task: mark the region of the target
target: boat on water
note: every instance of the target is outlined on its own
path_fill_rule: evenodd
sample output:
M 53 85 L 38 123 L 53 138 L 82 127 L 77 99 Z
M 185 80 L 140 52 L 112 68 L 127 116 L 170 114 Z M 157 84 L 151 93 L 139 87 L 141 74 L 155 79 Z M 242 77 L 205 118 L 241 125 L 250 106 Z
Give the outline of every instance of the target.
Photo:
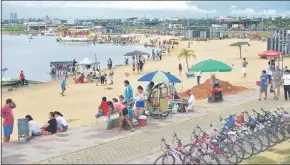
M 5 78 L 4 75 L 7 70 L 8 70 L 7 68 L 3 68 L 2 70 L 1 68 L 2 73 L 1 82 L 1 86 L 18 86 L 20 84 L 20 80 L 16 78 Z

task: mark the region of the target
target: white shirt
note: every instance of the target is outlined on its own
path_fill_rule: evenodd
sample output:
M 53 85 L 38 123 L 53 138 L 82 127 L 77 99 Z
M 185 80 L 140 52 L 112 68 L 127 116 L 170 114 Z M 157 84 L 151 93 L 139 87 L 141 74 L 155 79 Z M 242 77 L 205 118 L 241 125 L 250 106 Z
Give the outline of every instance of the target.
M 139 94 L 139 93 L 135 96 L 135 100 L 138 101 L 144 101 L 145 99 L 145 95 L 143 94 Z
M 193 106 L 195 102 L 195 98 L 193 94 L 191 94 L 188 99 L 188 107 L 192 107 Z
M 28 122 L 29 126 L 29 131 L 33 132 L 34 133 L 40 133 L 41 131 L 41 129 L 40 128 L 34 120 L 31 120 Z
M 201 71 L 197 72 L 197 76 L 201 76 L 201 72 L 199 72 Z
M 62 126 L 67 126 L 67 123 L 65 119 L 61 116 L 57 116 L 56 118 L 57 122 L 57 124 L 64 125 Z
M 284 85 L 290 85 L 290 75 L 283 75 L 282 79 L 284 80 Z
M 272 71 L 271 68 L 268 68 L 266 72 L 268 75 L 272 75 Z

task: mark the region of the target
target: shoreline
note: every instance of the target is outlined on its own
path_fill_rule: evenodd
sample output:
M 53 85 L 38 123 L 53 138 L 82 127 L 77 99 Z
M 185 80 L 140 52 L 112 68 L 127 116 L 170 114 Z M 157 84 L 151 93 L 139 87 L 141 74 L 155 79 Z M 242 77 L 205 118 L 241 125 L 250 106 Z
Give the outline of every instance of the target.
M 48 112 L 53 111 L 60 111 L 69 122 L 69 127 L 78 127 L 92 125 L 98 127 L 95 122 L 95 115 L 101 100 L 104 95 L 109 100 L 115 97 L 118 98 L 124 91 L 123 81 L 128 79 L 135 93 L 137 88 L 140 84 L 143 88 L 148 82 L 139 82 L 136 80 L 145 74 L 157 70 L 168 72 L 178 77 L 183 82 L 176 85 L 177 92 L 190 89 L 197 84 L 195 78 L 187 79 L 185 74 L 186 66 L 185 58 L 178 60 L 177 56 L 182 48 L 188 48 L 188 41 L 180 41 L 170 53 L 169 56 L 166 52 L 161 61 L 154 61 L 152 60 L 146 61 L 143 73 L 137 74 L 132 74 L 132 64 L 114 67 L 114 84 L 110 86 L 98 86 L 94 83 L 75 84 L 70 76 L 67 82 L 70 88 L 67 89 L 65 98 L 60 96 L 60 80 L 40 84 L 10 92 L 3 92 L 2 105 L 7 98 L 12 98 L 18 106 L 14 111 L 15 119 L 24 117 L 25 115 L 30 114 L 40 126 L 47 121 Z M 242 48 L 243 56 L 247 58 L 249 62 L 249 73 L 246 78 L 241 78 L 242 71 L 241 66 L 241 60 L 239 60 L 239 49 L 235 47 L 229 47 L 230 44 L 242 40 L 236 39 L 228 39 L 224 40 L 214 40 L 210 42 L 194 42 L 190 49 L 195 51 L 196 59 L 192 58 L 188 59 L 189 66 L 193 65 L 200 61 L 211 58 L 217 60 L 222 61 L 229 65 L 233 65 L 233 72 L 224 73 L 220 72 L 216 74 L 217 78 L 227 81 L 234 85 L 244 86 L 250 89 L 256 86 L 255 82 L 259 79 L 261 70 L 267 68 L 267 61 L 261 59 L 256 55 L 265 49 L 266 44 L 258 41 L 250 42 L 252 47 Z M 143 43 L 147 40 L 160 37 L 161 40 L 172 38 L 172 36 L 155 36 L 143 39 Z M 202 84 L 210 75 L 210 73 L 203 73 L 201 80 Z M 184 69 L 181 76 L 179 76 L 178 63 L 181 63 Z M 13 140 L 17 137 L 14 131 L 12 136 Z M 130 73 L 129 77 L 124 76 L 126 72 Z M 285 63 L 290 61 L 290 59 L 285 59 Z M 111 86 L 111 90 L 105 88 Z M 17 124 L 14 129 L 17 130 Z M 196 101 L 201 103 L 204 101 Z

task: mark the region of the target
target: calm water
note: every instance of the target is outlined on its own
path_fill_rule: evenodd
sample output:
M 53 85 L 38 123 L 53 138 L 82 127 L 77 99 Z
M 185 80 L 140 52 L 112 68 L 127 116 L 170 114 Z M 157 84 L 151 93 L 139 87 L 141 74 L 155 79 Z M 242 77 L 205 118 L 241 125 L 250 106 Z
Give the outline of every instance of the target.
M 21 70 L 23 70 L 27 79 L 32 80 L 45 82 L 53 80 L 50 74 L 50 68 L 49 64 L 53 61 L 70 61 L 75 59 L 79 62 L 87 56 L 91 61 L 95 60 L 94 54 L 96 54 L 99 62 L 102 68 L 106 67 L 108 58 L 112 58 L 113 62 L 113 65 L 124 64 L 124 54 L 131 51 L 137 50 L 146 52 L 151 53 L 152 49 L 150 48 L 146 48 L 141 45 L 121 45 L 105 44 L 101 44 L 73 43 L 60 43 L 56 42 L 56 36 L 36 36 L 29 42 L 29 37 L 25 35 L 18 36 L 6 35 L 2 35 L 2 46 L 3 50 L 2 59 L 2 68 L 9 68 L 4 77 L 18 78 Z

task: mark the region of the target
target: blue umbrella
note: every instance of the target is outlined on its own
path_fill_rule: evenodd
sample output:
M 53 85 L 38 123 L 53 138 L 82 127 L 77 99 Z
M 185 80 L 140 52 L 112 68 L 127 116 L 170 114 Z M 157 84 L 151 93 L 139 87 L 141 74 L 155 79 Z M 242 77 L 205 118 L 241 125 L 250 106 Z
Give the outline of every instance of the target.
M 138 79 L 138 81 L 143 81 L 150 82 L 150 81 L 158 83 L 181 83 L 181 82 L 178 78 L 171 74 L 167 72 L 159 71 L 153 71 L 155 72 L 151 72 Z

